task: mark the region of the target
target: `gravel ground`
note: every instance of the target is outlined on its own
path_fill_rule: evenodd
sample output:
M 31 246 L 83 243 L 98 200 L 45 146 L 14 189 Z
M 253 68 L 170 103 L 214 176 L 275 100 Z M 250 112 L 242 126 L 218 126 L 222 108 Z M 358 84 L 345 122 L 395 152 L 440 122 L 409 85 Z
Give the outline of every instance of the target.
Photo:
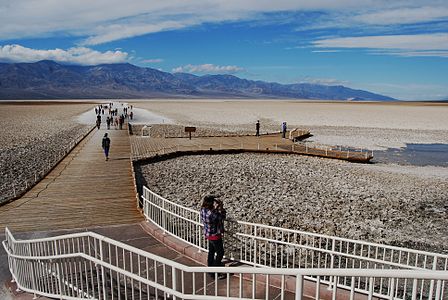
M 1 142 L 0 147 L 0 203 L 6 201 L 14 196 L 14 189 L 17 193 L 25 188 L 27 180 L 28 184 L 34 183 L 36 173 L 40 174 L 55 164 L 58 156 L 69 147 L 70 143 L 79 139 L 92 127 L 75 122 L 75 117 L 87 110 L 92 108 L 93 104 L 64 104 L 60 103 L 50 104 L 35 103 L 31 104 L 15 103 L 17 104 L 0 104 L 0 126 L 1 130 L 0 135 Z
M 394 172 L 391 167 L 383 168 L 373 165 L 363 165 L 334 160 L 293 155 L 240 154 L 236 155 L 187 156 L 155 163 L 141 165 L 136 168 L 139 181 L 168 199 L 199 210 L 200 200 L 205 194 L 216 194 L 221 196 L 230 215 L 237 219 L 271 225 L 376 242 L 437 252 L 448 252 L 448 181 L 446 177 L 424 176 L 412 171 L 404 176 L 402 172 Z

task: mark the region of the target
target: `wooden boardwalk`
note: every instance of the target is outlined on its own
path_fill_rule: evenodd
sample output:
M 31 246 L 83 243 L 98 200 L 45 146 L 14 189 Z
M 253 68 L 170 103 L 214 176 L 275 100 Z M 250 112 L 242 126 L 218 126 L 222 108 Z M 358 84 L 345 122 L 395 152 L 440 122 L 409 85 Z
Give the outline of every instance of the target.
M 176 138 L 164 138 L 158 137 L 154 138 L 137 136 L 131 136 L 132 159 L 137 160 L 151 158 L 155 156 L 177 153 L 186 152 L 190 153 L 195 152 L 225 152 L 230 151 L 253 152 L 298 154 L 338 159 L 365 163 L 370 161 L 373 157 L 370 152 L 364 151 L 353 151 L 341 150 L 334 147 L 322 145 L 321 146 L 311 145 L 304 143 L 295 143 L 291 140 L 286 138 L 284 140 L 279 132 L 274 134 L 268 134 L 257 137 L 252 135 L 240 136 L 200 137 L 195 137 L 191 139 L 182 137 Z M 309 133 L 303 135 L 307 137 Z
M 67 157 L 52 170 L 45 178 L 19 199 L 0 207 L 0 230 L 4 231 L 5 225 L 15 232 L 39 231 L 48 230 L 81 228 L 119 224 L 128 224 L 138 222 L 144 219 L 137 208 L 133 178 L 130 160 L 130 145 L 127 130 L 94 130 L 69 153 Z M 108 132 L 111 139 L 110 161 L 105 161 L 101 146 L 101 142 L 104 132 Z

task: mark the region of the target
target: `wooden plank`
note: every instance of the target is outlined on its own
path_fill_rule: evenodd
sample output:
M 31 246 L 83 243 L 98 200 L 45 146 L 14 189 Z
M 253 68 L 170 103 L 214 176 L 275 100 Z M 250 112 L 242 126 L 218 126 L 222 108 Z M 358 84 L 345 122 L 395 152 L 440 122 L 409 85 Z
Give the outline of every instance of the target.
M 106 130 L 101 129 L 94 131 L 81 143 L 57 166 L 45 178 L 18 200 L 0 207 L 0 230 L 4 230 L 6 226 L 15 231 L 35 231 L 61 229 L 84 228 L 90 226 L 98 226 L 118 224 L 128 224 L 142 221 L 143 217 L 136 207 L 134 185 L 132 174 L 130 159 L 131 148 L 128 135 L 126 130 L 107 130 L 111 141 L 110 161 L 105 161 L 101 146 L 101 141 Z

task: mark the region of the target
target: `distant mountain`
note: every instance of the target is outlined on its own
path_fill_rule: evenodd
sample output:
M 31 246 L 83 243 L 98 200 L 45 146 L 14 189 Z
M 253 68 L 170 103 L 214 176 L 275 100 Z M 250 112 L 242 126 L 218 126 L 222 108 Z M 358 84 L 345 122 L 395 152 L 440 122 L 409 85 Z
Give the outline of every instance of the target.
M 389 97 L 361 90 L 356 90 L 341 86 L 332 86 L 302 83 L 298 84 L 283 84 L 243 79 L 230 75 L 208 75 L 200 76 L 184 73 L 168 73 L 149 68 L 143 68 L 128 64 L 106 64 L 94 66 L 86 66 L 64 65 L 47 60 L 34 63 L 0 63 L 0 99 L 58 99 L 135 98 L 172 97 L 183 98 L 277 98 L 312 99 L 345 100 L 360 101 L 367 100 L 390 101 L 395 100 Z

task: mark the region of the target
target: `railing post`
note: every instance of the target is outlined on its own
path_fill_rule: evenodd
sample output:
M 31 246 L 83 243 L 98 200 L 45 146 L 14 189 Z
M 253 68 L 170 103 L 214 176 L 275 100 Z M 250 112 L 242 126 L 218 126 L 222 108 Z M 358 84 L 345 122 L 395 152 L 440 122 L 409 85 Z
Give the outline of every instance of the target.
M 173 265 L 172 270 L 172 287 L 173 291 L 176 291 L 177 289 L 176 272 L 176 270 Z M 176 300 L 177 298 L 173 293 L 173 300 Z
M 166 201 L 162 200 L 162 221 L 163 233 L 165 236 L 166 232 L 166 217 L 165 206 L 165 202 Z
M 330 254 L 331 260 L 330 265 L 330 269 L 333 269 L 334 267 L 334 254 L 336 245 L 336 241 L 333 237 L 332 242 L 332 253 Z M 330 281 L 330 283 L 328 287 L 328 291 L 329 290 L 333 289 L 331 287 L 332 283 L 335 284 L 334 279 L 335 276 L 331 276 Z
M 298 300 L 302 300 L 303 288 L 303 275 L 301 274 L 297 274 L 296 277 L 296 282 L 295 295 L 295 299 Z
M 431 280 L 430 282 L 429 295 L 428 299 L 432 299 L 433 297 L 434 281 L 435 280 Z M 437 269 L 437 261 L 438 257 L 436 256 L 435 255 L 433 263 L 433 267 L 432 270 L 436 271 Z
M 59 289 L 60 299 L 63 299 L 62 286 L 62 277 L 60 271 L 59 263 L 56 262 L 55 265 L 56 263 L 56 268 L 58 283 Z
M 101 274 L 102 280 L 103 298 L 105 300 L 107 300 L 106 297 L 105 274 L 104 267 L 105 266 L 101 265 Z M 101 240 L 99 240 L 100 245 L 100 259 L 103 263 L 104 262 L 103 249 L 103 241 Z
M 36 281 L 35 276 L 34 263 L 36 263 L 32 260 L 30 260 L 31 268 L 29 271 L 31 272 L 32 285 L 33 291 L 33 299 L 37 299 L 36 288 Z M 28 254 L 30 258 L 31 256 L 32 258 L 33 254 L 31 250 L 31 244 L 28 244 Z
M 254 226 L 254 251 L 253 256 L 254 254 L 253 262 L 255 267 L 256 262 L 257 252 L 257 226 Z

